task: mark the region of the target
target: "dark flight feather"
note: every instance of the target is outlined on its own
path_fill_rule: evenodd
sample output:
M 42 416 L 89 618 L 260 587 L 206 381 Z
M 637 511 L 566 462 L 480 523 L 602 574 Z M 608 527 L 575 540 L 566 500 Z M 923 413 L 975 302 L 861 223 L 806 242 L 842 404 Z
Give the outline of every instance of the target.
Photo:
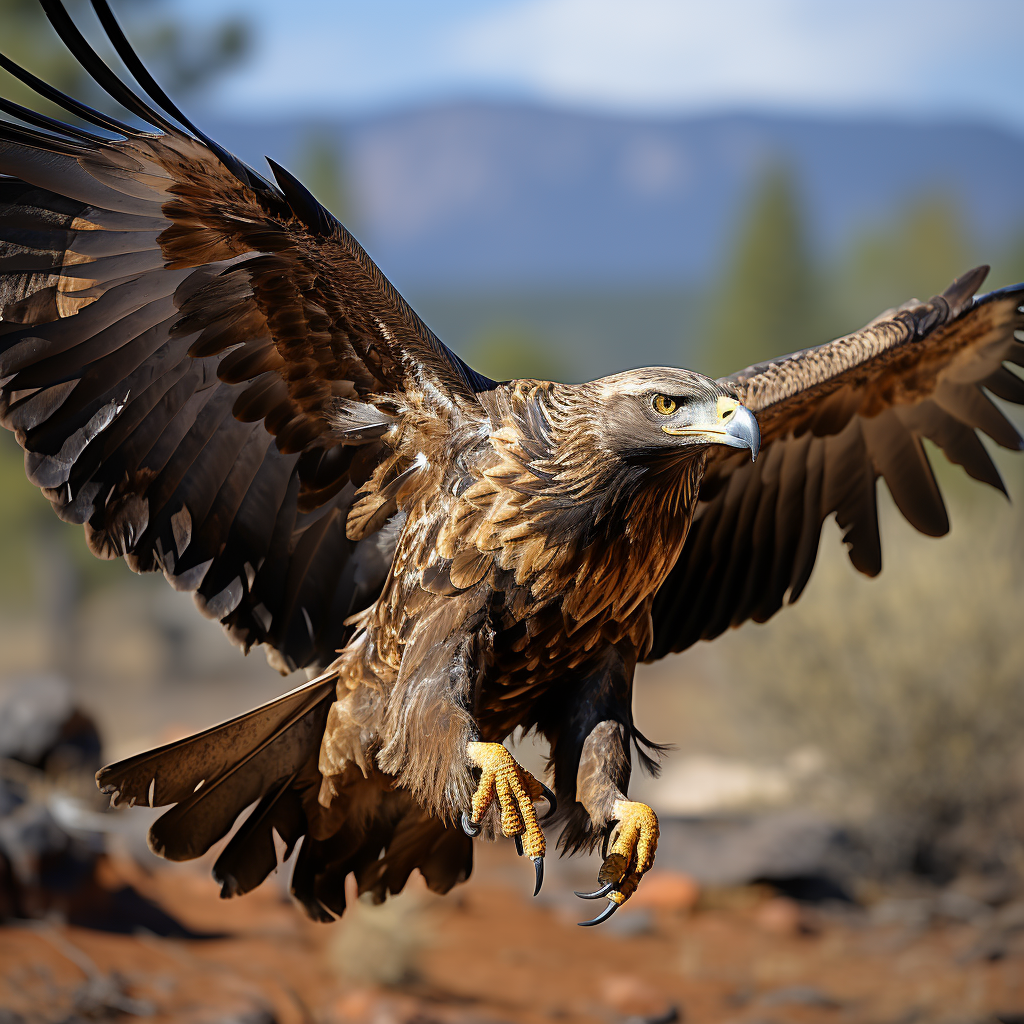
M 309 765 L 311 742 L 322 734 L 328 706 L 333 696 L 333 679 L 313 681 L 268 704 L 197 735 L 129 759 L 99 773 L 97 779 L 104 792 L 112 794 L 113 805 L 143 803 L 149 806 L 175 805 L 150 828 L 149 841 L 154 851 L 171 860 L 187 860 L 202 854 L 227 833 L 240 813 L 250 804 L 261 799 L 276 782 L 297 775 Z M 257 806 L 252 830 L 257 831 L 267 807 Z
M 278 865 L 278 855 L 274 840 L 274 832 L 284 841 L 286 847 L 280 860 L 288 860 L 297 842 L 305 835 L 306 820 L 302 810 L 301 801 L 293 786 L 298 775 L 297 771 L 281 781 L 262 798 L 257 806 L 237 830 L 218 857 L 212 869 L 213 876 L 222 886 L 221 897 L 231 897 L 245 894 L 260 885 Z
M 1001 478 L 978 435 L 979 430 L 1004 448 L 1021 449 L 1020 434 L 985 391 L 1019 403 L 1024 399 L 1024 381 L 1004 364 L 1024 365 L 1016 332 L 1024 330 L 1024 287 L 1009 288 L 973 299 L 988 269 L 978 267 L 927 303 L 910 302 L 847 337 L 739 372 L 724 380 L 758 417 L 764 462 L 778 446 L 805 464 L 803 473 L 791 465 L 773 499 L 778 520 L 800 530 L 798 541 L 788 532 L 784 544 L 764 530 L 757 534 L 754 519 L 736 517 L 767 485 L 741 455 L 722 448 L 713 451 L 701 487 L 690 540 L 655 601 L 653 658 L 712 637 L 750 617 L 763 621 L 800 595 L 811 573 L 824 520 L 835 514 L 854 566 L 872 576 L 882 568 L 875 496 L 876 479 L 882 476 L 902 513 L 918 530 L 937 537 L 948 531 L 948 517 L 920 438 L 927 437 L 974 478 L 1005 491 Z M 736 571 L 746 575 L 746 601 L 735 602 Z M 773 572 L 763 573 L 765 547 L 775 552 Z M 727 622 L 723 609 L 734 609 Z M 685 595 L 702 595 L 692 603 Z
M 343 629 L 311 636 L 292 622 L 303 574 L 287 566 L 306 546 L 295 536 L 269 561 L 266 544 L 234 524 L 280 513 L 279 503 L 264 511 L 259 480 L 282 477 L 259 471 L 253 453 L 299 480 L 291 500 L 305 513 L 342 506 L 351 460 L 318 461 L 316 482 L 306 480 L 303 453 L 329 452 L 334 444 L 367 448 L 381 435 L 381 427 L 327 439 L 338 388 L 354 400 L 402 388 L 412 367 L 456 401 L 474 402 L 472 387 L 488 384 L 448 352 L 389 285 L 351 236 L 286 171 L 276 169 L 285 191 L 273 187 L 206 137 L 168 99 L 136 57 L 103 1 L 93 4 L 115 49 L 156 105 L 139 97 L 106 66 L 56 0 L 45 0 L 46 13 L 73 54 L 112 98 L 166 134 L 151 136 L 68 98 L 4 58 L 4 66 L 41 95 L 120 139 L 103 139 L 45 118 L 31 122 L 48 134 L 0 123 L 0 185 L 20 189 L 17 215 L 0 216 L 6 240 L 0 254 L 0 373 L 7 379 L 2 413 L 27 448 L 35 482 L 52 490 L 59 515 L 86 524 L 92 548 L 106 557 L 124 555 L 140 570 L 165 569 L 177 586 L 195 591 L 208 571 L 224 584 L 202 597 L 205 612 L 220 615 L 229 634 L 240 644 L 267 643 L 271 660 L 283 669 L 325 666 L 345 639 Z M 192 548 L 172 555 L 168 522 L 184 510 L 195 522 Z M 145 515 L 128 531 L 113 512 L 133 502 Z M 10 230 L 27 219 L 50 232 L 19 239 Z M 352 605 L 351 595 L 323 594 L 325 575 L 317 593 L 329 606 Z M 223 588 L 245 577 L 248 564 L 258 578 L 226 595 Z M 260 586 L 263 578 L 284 581 L 289 590 Z M 65 210 L 54 233 L 49 207 Z M 255 422 L 265 442 L 234 420 Z M 344 586 L 343 550 L 333 580 Z M 243 449 L 248 453 L 244 472 L 234 465 Z M 116 422 L 105 421 L 105 408 L 117 408 Z

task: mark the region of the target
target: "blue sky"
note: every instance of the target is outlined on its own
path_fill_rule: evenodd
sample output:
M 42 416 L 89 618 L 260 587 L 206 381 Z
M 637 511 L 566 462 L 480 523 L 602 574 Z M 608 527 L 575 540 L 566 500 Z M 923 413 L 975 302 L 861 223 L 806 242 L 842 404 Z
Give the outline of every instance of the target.
M 853 4 L 816 0 L 628 0 L 376 0 L 372 3 L 324 0 L 168 0 L 176 9 L 198 19 L 220 12 L 247 10 L 258 28 L 258 48 L 248 67 L 217 88 L 209 103 L 217 112 L 239 116 L 300 111 L 345 114 L 457 97 L 501 97 L 613 112 L 665 115 L 736 109 L 982 119 L 1024 131 L 1024 3 L 1016 0 L 862 0 Z

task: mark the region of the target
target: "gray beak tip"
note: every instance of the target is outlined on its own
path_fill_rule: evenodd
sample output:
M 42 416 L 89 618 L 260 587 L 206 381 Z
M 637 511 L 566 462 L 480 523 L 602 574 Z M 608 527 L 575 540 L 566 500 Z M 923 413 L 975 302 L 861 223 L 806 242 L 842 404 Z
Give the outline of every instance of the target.
M 741 405 L 734 412 L 730 418 L 726 427 L 726 434 L 729 439 L 728 443 L 732 446 L 740 448 L 749 448 L 751 455 L 751 462 L 756 461 L 760 446 L 760 431 L 755 417 L 749 409 Z

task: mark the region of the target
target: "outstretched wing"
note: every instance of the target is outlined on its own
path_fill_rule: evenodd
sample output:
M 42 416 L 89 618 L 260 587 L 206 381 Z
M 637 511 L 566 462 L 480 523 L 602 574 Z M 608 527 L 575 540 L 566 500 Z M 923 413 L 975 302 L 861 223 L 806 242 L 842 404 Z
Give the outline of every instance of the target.
M 932 537 L 945 534 L 949 526 L 944 504 L 921 440 L 927 438 L 976 479 L 1005 491 L 999 474 L 979 436 L 979 430 L 1003 447 L 1020 450 L 1023 440 L 990 396 L 1024 405 L 1024 380 L 1004 364 L 1024 365 L 1024 345 L 1014 335 L 1024 328 L 1024 285 L 973 298 L 989 268 L 969 272 L 927 303 L 914 302 L 886 313 L 861 330 L 838 340 L 744 370 L 724 380 L 735 387 L 737 397 L 755 413 L 762 433 L 761 455 L 752 465 L 745 453 L 713 447 L 692 528 L 680 559 L 659 592 L 654 609 L 654 658 L 715 636 L 749 619 L 764 621 L 802 592 L 814 565 L 823 521 L 834 513 L 855 567 L 870 576 L 881 571 L 881 553 L 876 504 L 876 480 L 883 477 L 898 508 L 913 526 Z
M 476 390 L 489 385 L 446 349 L 395 291 L 351 235 L 287 172 L 273 164 L 277 185 L 265 180 L 192 126 L 145 72 L 103 0 L 93 1 L 111 43 L 153 102 L 148 102 L 117 78 L 91 48 L 57 0 L 41 3 L 67 46 L 107 93 L 151 127 L 140 131 L 63 95 L 1 56 L 0 66 L 99 132 L 65 124 L 0 98 L 0 110 L 18 121 L 0 120 L 0 420 L 25 448 L 27 473 L 63 519 L 84 525 L 91 549 L 102 558 L 124 556 L 135 571 L 162 570 L 176 588 L 193 592 L 202 612 L 221 621 L 239 645 L 268 644 L 270 661 L 283 670 L 326 663 L 344 642 L 345 618 L 374 599 L 392 558 L 388 543 L 376 533 L 355 543 L 346 538 L 345 518 L 354 493 L 379 461 L 381 431 L 371 423 L 339 440 L 329 414 L 334 401 L 424 392 L 454 406 L 474 407 Z

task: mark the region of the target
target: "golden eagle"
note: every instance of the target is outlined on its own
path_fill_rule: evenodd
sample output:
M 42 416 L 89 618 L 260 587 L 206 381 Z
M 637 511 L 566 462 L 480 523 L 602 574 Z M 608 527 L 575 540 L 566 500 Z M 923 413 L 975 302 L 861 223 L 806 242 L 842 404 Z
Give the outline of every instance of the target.
M 160 570 L 244 650 L 261 643 L 282 673 L 305 668 L 314 679 L 231 722 L 103 769 L 98 780 L 118 803 L 175 804 L 151 827 L 152 848 L 172 860 L 200 856 L 253 804 L 213 867 L 224 896 L 250 891 L 276 866 L 275 831 L 296 855 L 291 891 L 314 919 L 343 913 L 346 875 L 378 900 L 401 889 L 415 867 L 438 893 L 469 876 L 473 835 L 485 828 L 515 837 L 541 879 L 545 842 L 533 802 L 546 799 L 566 851 L 608 844 L 595 896 L 608 898 L 601 920 L 629 897 L 654 858 L 658 828 L 653 810 L 626 797 L 633 748 L 645 763 L 651 746 L 632 724 L 631 689 L 635 666 L 750 620 L 764 621 L 801 594 L 813 567 L 823 521 L 835 514 L 855 567 L 871 575 L 881 568 L 875 481 L 882 476 L 903 515 L 924 534 L 943 535 L 949 524 L 921 439 L 928 438 L 976 479 L 1003 488 L 978 431 L 1013 450 L 1022 442 L 991 396 L 1024 405 L 1024 381 L 1004 364 L 1024 365 L 1024 285 L 975 298 L 986 269 L 970 271 L 937 297 L 884 313 L 860 332 L 715 380 L 684 370 L 651 367 L 577 385 L 531 380 L 494 382 L 471 370 L 430 332 L 344 228 L 280 165 L 267 181 L 195 127 L 144 69 L 103 0 L 92 1 L 111 45 L 139 86 L 125 85 L 94 51 L 57 0 L 41 0 L 60 37 L 95 80 L 145 127 L 119 121 L 59 92 L 4 57 L 2 67 L 74 118 L 72 125 L 2 99 L 0 106 L 0 298 L 0 418 L 25 449 L 26 471 L 63 520 L 83 525 L 91 551 L 142 572 Z M 550 791 L 517 764 L 502 743 L 515 729 L 534 730 L 550 744 Z

